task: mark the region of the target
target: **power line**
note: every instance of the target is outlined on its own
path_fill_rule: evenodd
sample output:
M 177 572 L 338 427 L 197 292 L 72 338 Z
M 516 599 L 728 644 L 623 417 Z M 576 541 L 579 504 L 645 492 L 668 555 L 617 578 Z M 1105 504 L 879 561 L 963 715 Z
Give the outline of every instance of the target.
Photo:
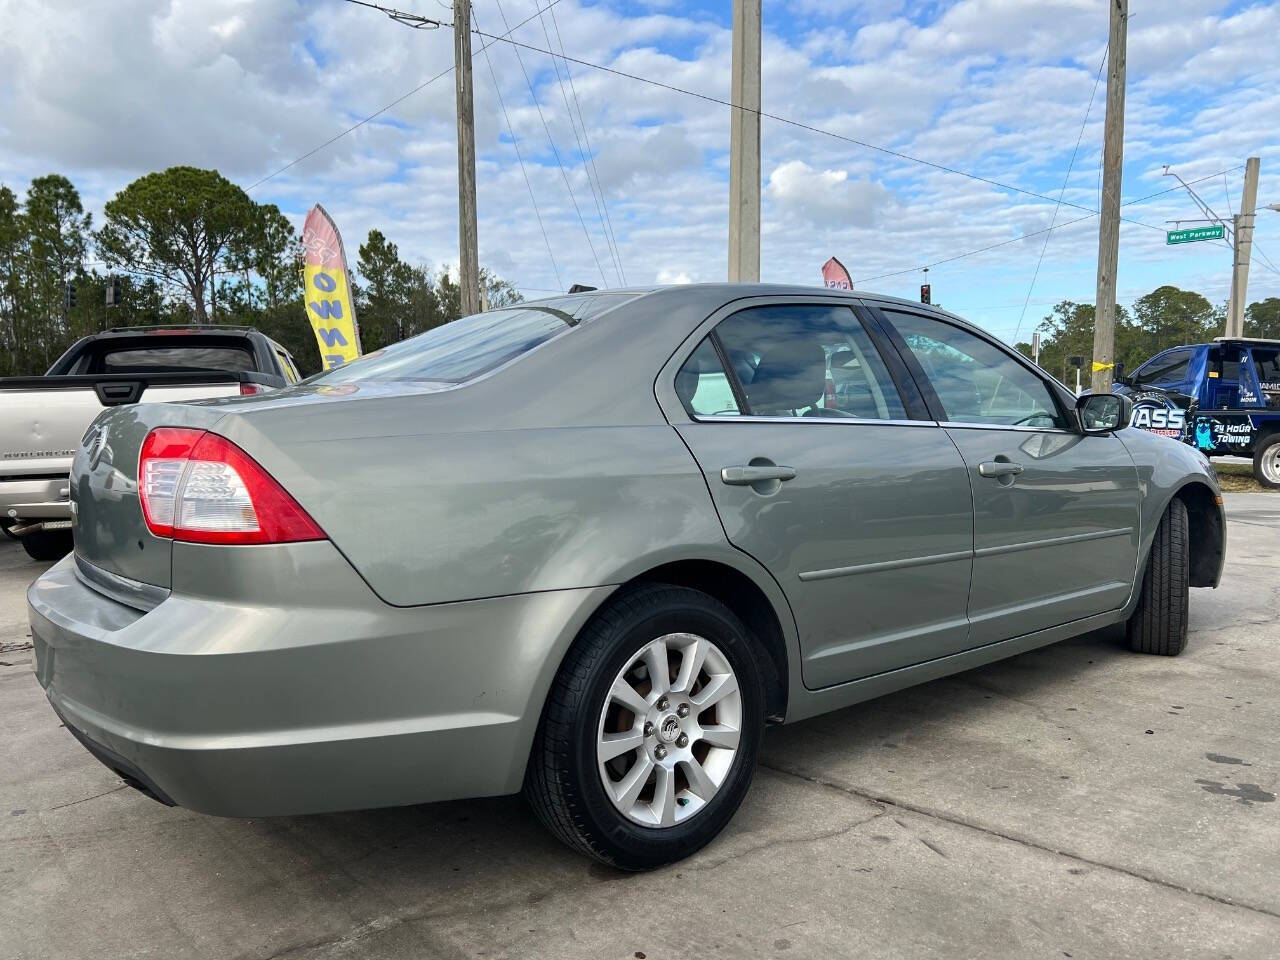
M 1040 193 L 908 154 L 786 117 L 761 110 L 759 116 L 779 123 L 822 135 L 854 145 L 1009 191 L 1053 203 L 1057 203 L 1054 198 Z M 555 57 L 596 70 L 737 110 L 748 109 L 728 100 L 684 88 L 637 74 L 548 50 L 515 40 L 509 36 L 491 38 L 513 46 Z M 1097 214 L 1092 209 L 1083 205 L 1063 200 L 1063 205 Z M 1163 232 L 1163 228 L 1140 221 L 1121 218 L 1146 228 Z M 492 36 L 477 30 L 479 36 L 487 38 Z
M 576 106 L 591 167 L 594 174 L 608 231 L 612 241 L 624 285 L 628 282 L 608 209 L 606 197 L 591 146 L 582 110 L 568 61 L 565 60 L 565 69 L 573 99 Z M 548 8 L 562 54 L 565 48 L 558 24 L 558 19 L 554 8 Z
M 593 258 L 600 273 L 604 285 L 608 287 L 608 281 L 578 204 L 569 178 L 556 146 L 544 113 L 528 72 L 518 49 L 523 45 L 506 38 L 493 37 L 494 40 L 505 39 L 516 48 L 516 57 L 526 81 L 532 99 L 547 136 L 552 153 L 561 172 L 573 207 L 583 229 Z M 509 26 L 500 0 L 495 0 L 499 12 L 505 26 Z M 482 37 L 490 37 L 478 29 L 472 31 Z M 509 27 L 508 34 L 512 31 Z M 550 51 L 540 51 L 546 53 Z
M 531 181 L 519 149 L 518 140 L 514 132 L 491 58 L 486 45 L 481 51 L 485 57 L 503 117 L 508 133 L 511 137 L 514 150 L 531 199 L 536 219 L 544 240 L 558 287 L 563 285 L 550 241 L 538 208 Z M 472 14 L 474 20 L 474 8 Z
M 601 203 L 601 192 L 592 175 L 592 166 L 588 161 L 589 147 L 584 151 L 585 122 L 581 123 L 583 136 L 579 136 L 579 124 L 575 123 L 574 112 L 570 105 L 565 82 L 560 73 L 560 61 L 554 56 L 551 61 L 561 95 L 591 192 L 597 215 L 615 271 L 619 284 L 623 283 L 623 277 L 615 242 L 605 221 L 604 213 Z M 540 17 L 539 20 L 548 48 L 553 46 L 545 18 Z M 565 63 L 566 70 L 569 64 Z
M 452 73 L 456 66 L 450 66 L 354 124 L 281 167 L 263 177 L 248 187 L 246 192 L 250 192 L 263 184 L 313 156 L 344 137 L 375 119 L 431 84 Z M 551 0 L 544 7 L 508 30 L 508 34 L 516 30 L 555 5 L 562 0 Z M 346 0 L 350 2 L 384 11 L 388 9 L 361 0 Z M 481 52 L 500 40 L 508 39 L 506 34 L 492 39 L 481 47 Z M 428 21 L 438 26 L 452 25 L 437 21 Z M 401 18 L 397 22 L 405 23 Z
M 1014 334 L 1015 342 L 1027 309 L 1047 247 L 1052 235 L 1051 231 L 1056 221 L 1062 202 L 1089 118 L 1109 50 L 1109 45 L 1103 53 L 1078 137 L 1067 168 L 1050 223 L 1050 231 L 1046 231 L 1044 239 L 1028 289 L 1022 313 L 1019 318 Z
M 856 280 L 855 284 L 861 284 L 921 271 L 926 266 L 931 269 L 943 264 L 963 259 L 1043 234 L 1051 230 L 1062 229 L 1091 219 L 1098 216 L 1098 212 L 1094 211 L 1084 216 L 1033 232 L 1004 240 L 973 250 L 965 252 L 924 264 L 896 271 Z M 1143 197 L 1124 202 L 1122 206 L 1136 205 L 1181 189 L 1179 185 Z M 1218 177 L 1219 172 L 1192 182 L 1193 184 Z M 1226 172 L 1240 169 L 1239 165 Z

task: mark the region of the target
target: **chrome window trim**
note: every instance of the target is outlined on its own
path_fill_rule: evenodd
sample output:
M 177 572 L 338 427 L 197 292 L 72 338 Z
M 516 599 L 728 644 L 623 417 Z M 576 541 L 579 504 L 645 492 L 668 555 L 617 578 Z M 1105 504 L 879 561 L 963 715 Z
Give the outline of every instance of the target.
M 1039 427 L 961 422 L 941 421 L 937 424 L 943 428 L 956 429 L 999 430 L 1018 432 L 1035 433 L 1052 433 L 1076 436 L 1081 435 L 1081 432 L 1059 427 Z
M 867 425 L 929 427 L 943 426 L 934 420 L 909 420 L 897 419 L 887 420 L 866 418 L 820 417 L 799 417 L 740 415 L 725 415 L 723 416 L 706 416 L 690 417 L 691 423 L 780 423 L 795 424 L 799 423 L 833 425 Z

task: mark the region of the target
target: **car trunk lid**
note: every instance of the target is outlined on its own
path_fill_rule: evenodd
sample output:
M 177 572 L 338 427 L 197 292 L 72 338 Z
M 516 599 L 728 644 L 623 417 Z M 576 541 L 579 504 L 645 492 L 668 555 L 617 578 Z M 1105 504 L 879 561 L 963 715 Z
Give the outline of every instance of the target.
M 78 558 L 119 577 L 168 589 L 171 581 L 172 540 L 153 536 L 146 526 L 138 496 L 138 473 L 139 453 L 147 434 L 157 427 L 170 425 L 209 430 L 225 413 L 217 407 L 175 403 L 146 403 L 133 406 L 109 408 L 92 423 L 76 452 L 71 468 L 70 483 L 75 551 Z

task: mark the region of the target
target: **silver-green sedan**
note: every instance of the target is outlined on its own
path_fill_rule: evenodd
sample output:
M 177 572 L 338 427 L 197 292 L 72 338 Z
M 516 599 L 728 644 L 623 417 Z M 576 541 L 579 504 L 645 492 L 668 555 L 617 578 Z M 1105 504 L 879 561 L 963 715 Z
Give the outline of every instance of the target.
M 39 681 L 70 732 L 127 781 L 162 801 L 225 816 L 285 815 L 524 792 L 549 829 L 585 854 L 635 870 L 684 857 L 716 837 L 745 796 L 766 724 L 794 721 L 1119 622 L 1136 651 L 1174 655 L 1186 646 L 1188 586 L 1216 586 L 1226 549 L 1221 498 L 1208 463 L 1188 446 L 1127 427 L 1129 401 L 1110 394 L 1077 398 L 1018 353 L 944 311 L 884 297 L 798 287 L 710 285 L 572 295 L 469 316 L 268 397 L 111 408 L 86 432 L 71 471 L 75 552 L 33 583 L 28 597 Z

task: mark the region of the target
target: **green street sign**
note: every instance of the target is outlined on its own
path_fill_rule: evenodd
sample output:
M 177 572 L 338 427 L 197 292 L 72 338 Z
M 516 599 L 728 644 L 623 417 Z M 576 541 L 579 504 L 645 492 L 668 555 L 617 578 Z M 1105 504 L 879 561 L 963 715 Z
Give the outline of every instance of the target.
M 1177 230 L 1167 231 L 1166 241 L 1168 245 L 1200 241 L 1224 239 L 1225 232 L 1222 223 L 1210 226 Z

